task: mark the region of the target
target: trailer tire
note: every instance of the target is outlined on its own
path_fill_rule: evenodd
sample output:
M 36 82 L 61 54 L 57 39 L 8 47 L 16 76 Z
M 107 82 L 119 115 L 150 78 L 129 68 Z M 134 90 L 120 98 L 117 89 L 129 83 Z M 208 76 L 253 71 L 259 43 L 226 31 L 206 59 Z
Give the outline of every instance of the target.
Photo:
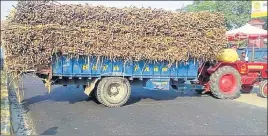
M 101 79 L 101 80 L 98 84 L 97 89 L 95 92 L 96 97 L 99 102 L 104 105 L 111 108 L 114 107 L 120 107 L 125 104 L 128 100 L 130 96 L 131 92 L 131 89 L 129 81 L 125 78 L 119 77 L 108 77 Z
M 213 96 L 220 99 L 234 99 L 239 97 L 241 92 L 240 93 L 241 87 L 241 77 L 237 70 L 230 66 L 224 66 L 222 67 L 221 67 L 217 70 L 211 75 L 209 83 L 210 85 L 210 89 Z
M 262 81 L 260 83 L 260 88 L 259 86 L 260 91 L 261 92 L 259 92 L 262 97 L 267 98 L 267 80 Z

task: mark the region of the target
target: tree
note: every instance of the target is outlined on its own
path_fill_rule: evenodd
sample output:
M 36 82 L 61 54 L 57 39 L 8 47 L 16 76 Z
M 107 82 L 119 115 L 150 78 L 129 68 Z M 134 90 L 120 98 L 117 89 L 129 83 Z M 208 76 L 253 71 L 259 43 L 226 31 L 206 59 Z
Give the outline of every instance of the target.
M 194 1 L 193 4 L 189 5 L 188 5 L 182 9 L 182 11 L 189 12 L 193 12 L 204 11 L 208 11 L 215 12 L 216 10 L 216 5 L 214 1 Z
M 244 25 L 249 21 L 250 21 L 251 17 L 251 1 L 217 1 L 216 4 L 217 11 L 223 13 L 225 18 L 225 24 L 228 29 L 236 28 L 240 27 Z
M 251 19 L 251 1 L 194 1 L 193 4 L 189 5 L 188 5 L 182 9 L 182 11 L 189 12 L 205 11 L 206 10 L 212 12 L 220 12 L 224 14 L 225 20 L 225 25 L 229 31 L 231 29 L 240 27 L 246 23 Z

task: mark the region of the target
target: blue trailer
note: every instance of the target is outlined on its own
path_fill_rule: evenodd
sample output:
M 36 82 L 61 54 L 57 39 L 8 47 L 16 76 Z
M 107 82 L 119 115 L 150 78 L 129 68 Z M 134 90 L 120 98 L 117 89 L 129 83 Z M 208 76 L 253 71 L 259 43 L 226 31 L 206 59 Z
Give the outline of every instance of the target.
M 82 56 L 76 57 L 61 55 L 59 56 L 54 56 L 52 59 L 52 66 L 50 70 L 45 70 L 38 72 L 39 77 L 46 78 L 45 86 L 50 89 L 51 84 L 71 85 L 70 84 L 83 86 L 87 95 L 95 95 L 99 102 L 109 107 L 116 107 L 121 106 L 126 103 L 130 95 L 131 91 L 130 85 L 134 84 L 139 85 L 147 89 L 154 90 L 170 90 L 170 86 L 176 89 L 186 85 L 191 86 L 192 89 L 202 89 L 202 85 L 198 85 L 190 84 L 197 80 L 198 72 L 198 62 L 192 59 L 186 62 L 183 62 L 170 64 L 166 61 L 161 61 L 161 62 L 141 60 L 142 61 L 124 61 L 119 59 L 113 60 L 102 57 Z
M 250 61 L 253 60 L 253 61 L 262 62 L 267 62 L 267 47 L 265 48 L 256 48 L 256 47 L 254 48 L 250 47 L 252 48 L 247 47 L 249 48 L 238 48 L 237 51 L 239 56 L 243 53 L 241 52 L 245 52 L 247 57 L 251 58 L 250 59 Z

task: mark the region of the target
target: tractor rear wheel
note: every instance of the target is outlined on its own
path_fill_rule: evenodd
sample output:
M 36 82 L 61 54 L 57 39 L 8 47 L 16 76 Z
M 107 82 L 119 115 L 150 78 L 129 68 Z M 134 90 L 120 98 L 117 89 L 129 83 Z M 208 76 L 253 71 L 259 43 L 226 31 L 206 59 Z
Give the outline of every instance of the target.
M 265 81 L 261 81 L 260 86 L 259 90 L 260 88 L 260 95 L 265 98 L 267 98 L 267 80 L 263 80 Z
M 241 88 L 242 86 L 241 92 L 244 93 L 250 93 L 253 89 L 254 87 L 251 85 L 242 85 Z
M 127 102 L 129 98 L 131 93 L 131 89 L 129 81 L 125 78 L 119 77 L 108 77 L 101 79 L 97 87 L 97 90 L 95 91 L 95 95 L 98 101 L 104 105 L 108 107 L 119 107 L 123 105 Z
M 221 67 L 211 75 L 209 83 L 210 85 L 210 89 L 213 96 L 220 99 L 234 99 L 239 97 L 240 96 L 241 84 L 241 79 L 240 75 L 237 70 L 230 66 L 225 66 Z

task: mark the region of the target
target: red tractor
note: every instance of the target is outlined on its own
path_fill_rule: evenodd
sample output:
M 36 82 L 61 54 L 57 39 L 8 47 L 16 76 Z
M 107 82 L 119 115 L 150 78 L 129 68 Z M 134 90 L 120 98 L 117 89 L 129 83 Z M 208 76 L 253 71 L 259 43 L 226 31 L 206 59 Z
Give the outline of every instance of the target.
M 259 85 L 260 92 L 259 93 L 261 96 L 267 98 L 267 75 L 268 71 L 267 64 L 267 48 L 263 48 L 261 49 L 256 49 L 255 51 L 251 51 L 254 59 L 248 62 L 244 61 L 237 61 L 232 63 L 224 62 L 210 63 L 205 63 L 199 67 L 199 72 L 200 76 L 199 77 L 199 83 L 205 86 L 203 93 L 210 91 L 215 97 L 222 99 L 234 99 L 240 96 L 240 92 L 249 92 L 253 89 L 254 85 Z M 245 49 L 249 52 L 250 52 L 250 49 Z M 253 52 L 255 52 L 255 57 Z M 239 55 L 239 50 L 238 53 Z

